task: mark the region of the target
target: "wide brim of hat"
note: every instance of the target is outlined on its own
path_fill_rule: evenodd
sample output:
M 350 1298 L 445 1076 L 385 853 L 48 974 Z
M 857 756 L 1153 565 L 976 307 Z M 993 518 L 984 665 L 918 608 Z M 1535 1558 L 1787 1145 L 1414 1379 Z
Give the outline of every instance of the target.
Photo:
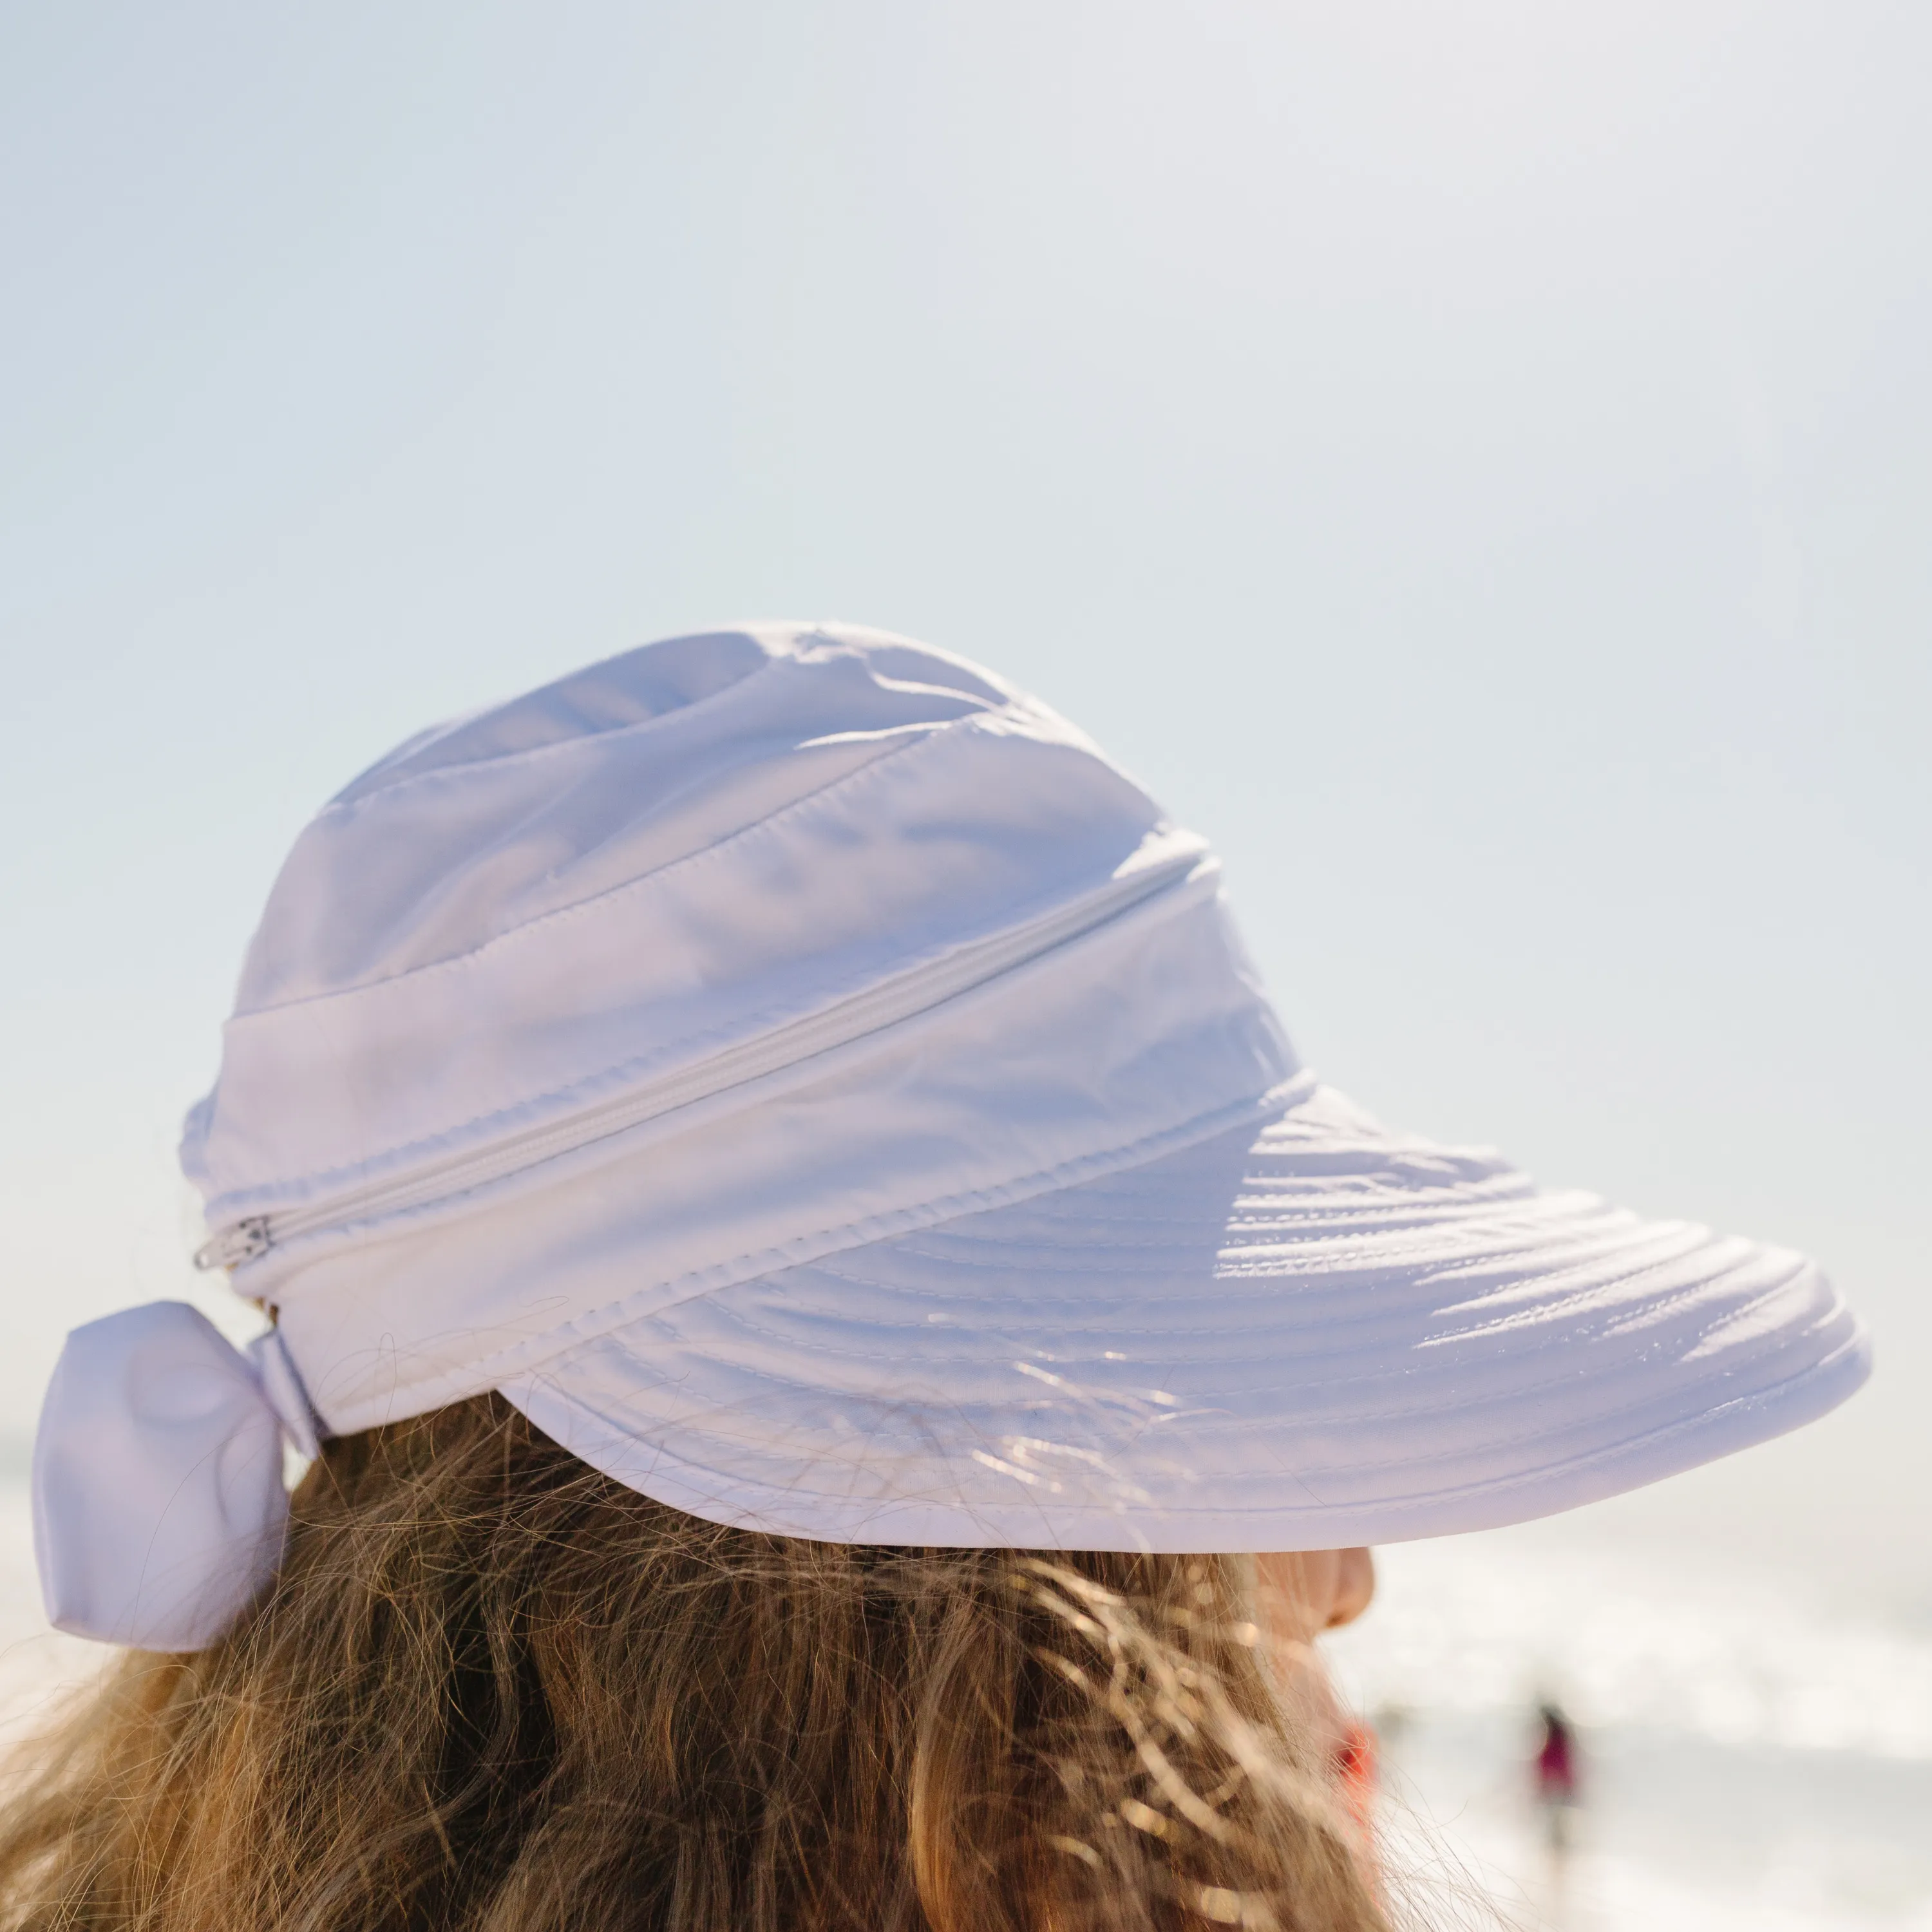
M 1818 1267 L 1803 1256 L 1677 1222 L 1648 1222 L 1585 1192 L 1543 1190 L 1496 1155 L 1393 1134 L 1325 1087 L 1276 1118 L 1142 1166 L 717 1289 L 580 1343 L 502 1390 L 542 1429 L 590 1463 L 644 1494 L 713 1522 L 826 1541 L 894 1544 L 1232 1552 L 1342 1546 L 1490 1528 L 1558 1512 L 1666 1477 L 1796 1427 L 1843 1401 L 1869 1372 L 1864 1334 Z

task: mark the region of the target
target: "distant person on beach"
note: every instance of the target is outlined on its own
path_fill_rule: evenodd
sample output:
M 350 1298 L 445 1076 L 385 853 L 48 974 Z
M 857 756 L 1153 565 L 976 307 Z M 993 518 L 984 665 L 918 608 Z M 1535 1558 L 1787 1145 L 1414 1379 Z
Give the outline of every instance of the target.
M 1573 1725 L 1560 1706 L 1552 1700 L 1541 1701 L 1536 1715 L 1540 1735 L 1532 1765 L 1535 1798 L 1544 1821 L 1546 1844 L 1553 1856 L 1562 1856 L 1570 1850 L 1574 1814 L 1580 1800 L 1580 1772 L 1578 1746 Z
M 347 785 L 298 838 L 250 946 L 214 1088 L 188 1117 L 182 1159 L 206 1204 L 202 1263 L 254 1312 L 244 1348 L 187 1303 L 152 1303 L 75 1329 L 50 1384 L 34 1453 L 35 1545 L 51 1621 L 124 1652 L 11 1770 L 0 1819 L 1 1932 L 1148 1932 L 1200 1925 L 1358 1932 L 1419 1922 L 1374 1849 L 1372 1749 L 1325 1678 L 1319 1640 L 1370 1604 L 1372 1544 L 1531 1519 L 1654 1480 L 1802 1424 L 1848 1396 L 1866 1372 L 1862 1331 L 1810 1262 L 1538 1186 L 1496 1154 L 1388 1131 L 1301 1066 L 1234 930 L 1213 855 L 1061 717 L 986 670 L 906 639 L 850 626 L 765 624 L 656 643 L 413 737 Z M 1180 638 L 1166 698 L 1196 731 L 1212 725 Z M 1307 826 L 1283 827 L 1282 893 L 1298 875 Z

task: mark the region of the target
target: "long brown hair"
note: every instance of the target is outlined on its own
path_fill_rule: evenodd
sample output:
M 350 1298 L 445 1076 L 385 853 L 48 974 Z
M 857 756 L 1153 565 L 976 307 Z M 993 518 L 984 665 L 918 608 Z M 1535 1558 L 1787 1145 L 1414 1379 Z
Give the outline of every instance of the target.
M 286 1555 L 276 1583 L 230 1636 L 199 1654 L 128 1654 L 57 1730 L 20 1758 L 0 1828 L 0 1925 L 10 1932 L 1130 1932 L 1226 1924 L 1292 1932 L 1371 1932 L 1382 1924 L 1347 1822 L 1256 1647 L 1239 1559 L 838 1546 L 718 1527 L 658 1504 L 588 1468 L 492 1396 L 331 1443 L 296 1489 Z

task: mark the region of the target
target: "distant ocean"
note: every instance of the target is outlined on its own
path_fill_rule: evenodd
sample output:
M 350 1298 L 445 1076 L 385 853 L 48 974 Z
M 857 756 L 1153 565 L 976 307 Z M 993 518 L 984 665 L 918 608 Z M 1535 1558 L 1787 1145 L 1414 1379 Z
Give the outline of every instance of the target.
M 1707 1567 L 1504 1533 L 1383 1550 L 1378 1603 L 1359 1625 L 1328 1640 L 1342 1689 L 1377 1725 L 1384 1760 L 1383 1848 L 1397 1882 L 1431 1928 L 1508 1927 L 1521 1932 L 1932 1932 L 1932 1632 L 1859 1622 L 1806 1606 L 1796 1580 L 1708 1574 Z M 46 1631 L 38 1610 L 25 1484 L 0 1474 L 0 1730 L 32 1725 L 101 1653 Z M 1580 1727 L 1586 1797 L 1566 1868 L 1552 1870 L 1527 1790 L 1534 1700 L 1556 1696 Z
M 1360 1624 L 1328 1640 L 1336 1679 L 1381 1734 L 1384 1767 L 1384 1834 L 1388 1858 L 1442 1923 L 1583 1932 L 1932 1932 L 1932 1632 L 1860 1622 L 1806 1603 L 1801 1579 L 1723 1572 L 1702 1556 L 1682 1560 L 1504 1532 L 1384 1549 L 1377 1604 Z M 1528 1791 L 1535 1700 L 1556 1697 L 1580 1729 L 1584 1798 L 1565 1867 L 1553 1868 Z

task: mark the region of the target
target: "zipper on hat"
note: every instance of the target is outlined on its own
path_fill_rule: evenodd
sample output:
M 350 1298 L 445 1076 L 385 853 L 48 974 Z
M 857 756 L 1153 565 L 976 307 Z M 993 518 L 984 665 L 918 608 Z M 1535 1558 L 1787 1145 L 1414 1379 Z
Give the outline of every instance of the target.
M 193 1257 L 198 1270 L 241 1269 L 290 1239 L 435 1204 L 503 1179 L 683 1107 L 863 1038 L 982 986 L 1085 934 L 1200 872 L 1208 854 L 1191 841 L 1186 850 L 1023 928 L 964 946 L 938 960 L 610 1100 L 404 1178 L 346 1192 L 322 1204 L 247 1215 L 215 1231 Z

